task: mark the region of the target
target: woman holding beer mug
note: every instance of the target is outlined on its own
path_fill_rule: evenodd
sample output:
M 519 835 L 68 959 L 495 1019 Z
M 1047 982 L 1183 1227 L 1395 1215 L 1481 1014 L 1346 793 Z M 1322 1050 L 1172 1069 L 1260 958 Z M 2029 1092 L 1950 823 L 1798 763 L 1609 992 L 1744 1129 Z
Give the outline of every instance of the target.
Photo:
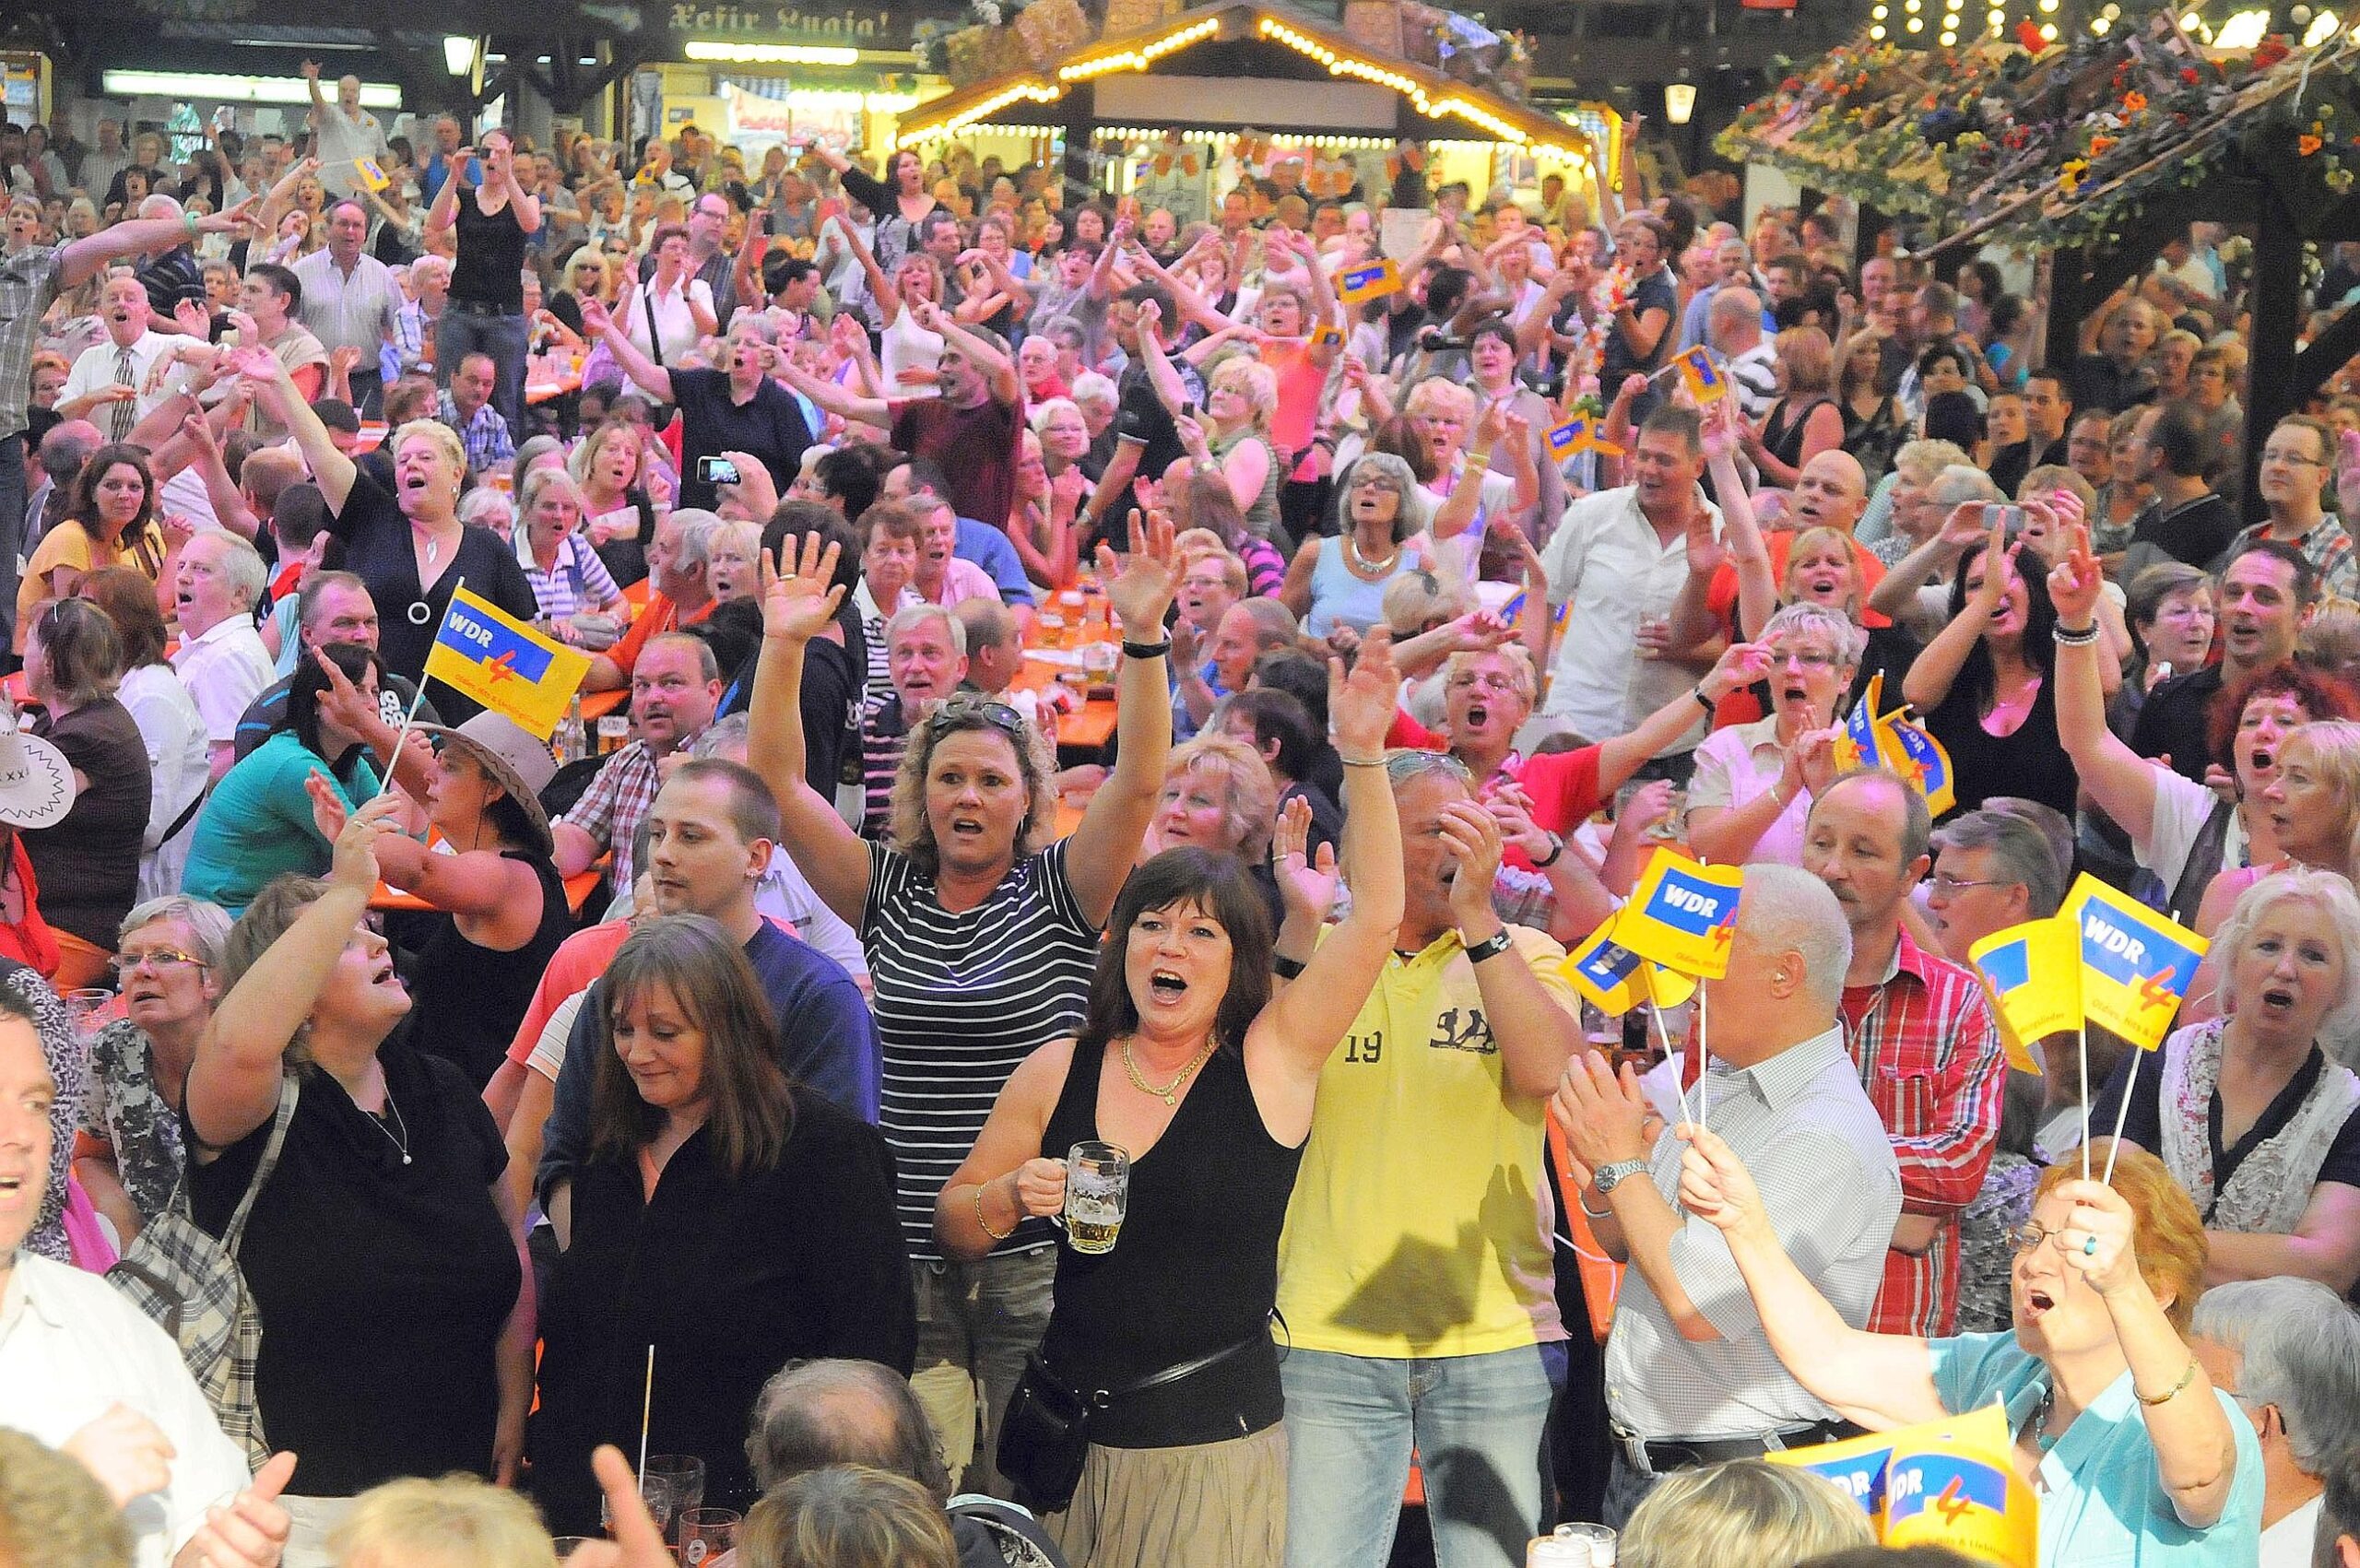
M 2105 1562 L 2229 1566 L 2254 1562 L 2264 1489 L 2261 1455 L 2251 1425 L 2229 1395 L 2214 1388 L 2186 1340 L 2206 1271 L 2206 1239 L 2196 1207 L 2157 1158 L 2103 1138 L 2088 1149 L 2088 1169 L 2111 1172 L 2110 1183 L 2083 1178 L 2080 1161 L 2051 1166 L 2038 1181 L 2030 1221 L 2012 1234 L 2013 1332 L 1928 1339 L 1853 1330 L 1789 1259 L 1747 1168 L 1717 1134 L 1691 1128 L 1679 1192 L 1682 1207 L 1723 1232 L 1773 1351 L 1808 1392 L 1871 1432 L 1930 1421 L 1999 1402 L 2008 1410 L 2013 1468 L 2039 1495 L 2039 1560 L 2044 1568 Z
M 913 1300 L 884 1144 L 875 1130 L 789 1080 L 775 1062 L 775 1026 L 745 952 L 711 919 L 677 914 L 637 926 L 615 956 L 592 1003 L 606 1007 L 614 1049 L 600 1054 L 593 1087 L 590 1158 L 574 1179 L 571 1245 L 557 1259 L 541 1323 L 540 1402 L 530 1431 L 534 1491 L 553 1530 L 589 1535 L 598 1523 L 598 1492 L 588 1457 L 601 1442 L 631 1449 L 645 1419 L 650 1452 L 695 1456 L 706 1462 L 705 1505 L 747 1510 L 758 1497 L 743 1441 L 762 1383 L 790 1360 L 828 1356 L 876 1361 L 908 1374 L 915 1337 Z M 646 1359 L 654 1349 L 652 1404 Z
M 1382 748 L 1399 686 L 1382 626 L 1363 643 L 1351 678 L 1331 664 L 1330 715 L 1346 768 L 1344 854 L 1352 872 L 1353 907 L 1295 979 L 1272 996 L 1274 931 L 1252 877 L 1236 855 L 1187 847 L 1166 852 L 1132 873 L 1113 910 L 1080 1032 L 1033 1052 L 1008 1082 L 969 1157 L 943 1190 L 935 1208 L 935 1235 L 951 1257 L 981 1257 L 1030 1218 L 1067 1219 L 1047 1336 L 1007 1420 L 1000 1459 L 1078 1568 L 1213 1568 L 1279 1562 L 1283 1553 L 1286 1472 L 1277 1350 L 1270 1335 L 1278 1243 L 1311 1118 L 1319 1072 L 1382 972 L 1405 903 L 1399 831 Z M 1061 1468 L 1024 1413 L 1076 1391 L 1113 1393 L 1091 1416 L 1086 1452 Z M 1291 855 L 1285 873 L 1333 880 L 1334 857 L 1311 868 Z

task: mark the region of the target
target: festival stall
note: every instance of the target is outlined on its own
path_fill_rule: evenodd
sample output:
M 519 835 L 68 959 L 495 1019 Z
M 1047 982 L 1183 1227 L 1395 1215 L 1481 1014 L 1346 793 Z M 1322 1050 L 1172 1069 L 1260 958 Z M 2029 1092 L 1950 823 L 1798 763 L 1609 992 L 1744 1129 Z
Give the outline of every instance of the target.
M 1936 234 L 1920 251 L 1951 266 L 1988 240 L 2032 242 L 2051 254 L 2047 361 L 2070 362 L 2081 324 L 2123 279 L 2146 269 L 2164 243 L 2200 220 L 2250 230 L 2255 283 L 2246 453 L 2253 464 L 2263 434 L 2360 349 L 2360 312 L 2348 312 L 2305 347 L 2300 296 L 2307 242 L 2360 239 L 2360 205 L 2351 198 L 2360 163 L 2360 36 L 2323 13 L 2301 40 L 2262 36 L 2248 48 L 2222 49 L 2199 41 L 2171 5 L 2129 9 L 2107 5 L 2091 34 L 2059 43 L 2027 22 L 2012 37 L 1941 50 L 1903 50 L 1868 31 L 1748 107 L 1717 141 L 1726 157 L 1778 167 L 1805 186 L 1852 196 L 1866 211 L 1918 218 Z
M 1528 58 L 1522 40 L 1404 0 L 1351 0 L 1340 28 L 1276 6 L 1234 0 L 1181 10 L 1156 0 L 1109 0 L 1097 17 L 1077 0 L 973 0 L 974 25 L 951 33 L 922 29 L 913 44 L 922 69 L 944 69 L 955 88 L 903 116 L 895 145 L 926 149 L 952 139 L 1009 165 L 1061 157 L 1068 180 L 1114 195 L 1134 195 L 1185 218 L 1212 216 L 1215 193 L 1292 159 L 1302 163 L 1300 188 L 1316 196 L 1358 190 L 1376 201 L 1386 189 L 1387 156 L 1404 137 L 1429 145 L 1432 182 L 1464 178 L 1479 195 L 1498 186 L 1532 191 L 1545 173 L 1564 175 L 1572 195 L 1592 203 L 1620 168 L 1622 122 L 1609 108 L 1589 104 L 1554 115 L 1522 102 Z

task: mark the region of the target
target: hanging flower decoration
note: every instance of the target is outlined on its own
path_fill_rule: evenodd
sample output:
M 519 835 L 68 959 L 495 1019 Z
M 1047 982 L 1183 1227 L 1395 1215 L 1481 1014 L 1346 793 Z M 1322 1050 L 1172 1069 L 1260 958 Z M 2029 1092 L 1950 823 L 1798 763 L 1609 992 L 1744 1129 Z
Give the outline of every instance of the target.
M 2032 54 L 2037 55 L 2049 47 L 2049 41 L 2044 38 L 2038 26 L 2027 18 L 2017 25 L 2014 35 L 2020 45 Z
M 2089 165 L 2086 159 L 2074 159 L 2066 161 L 2059 169 L 2059 185 L 2069 195 L 2075 193 L 2087 172 Z
M 2144 112 L 2148 106 L 2148 100 L 2143 93 L 2134 88 L 2125 93 L 2123 100 L 2123 106 L 2126 112 L 2134 115 Z

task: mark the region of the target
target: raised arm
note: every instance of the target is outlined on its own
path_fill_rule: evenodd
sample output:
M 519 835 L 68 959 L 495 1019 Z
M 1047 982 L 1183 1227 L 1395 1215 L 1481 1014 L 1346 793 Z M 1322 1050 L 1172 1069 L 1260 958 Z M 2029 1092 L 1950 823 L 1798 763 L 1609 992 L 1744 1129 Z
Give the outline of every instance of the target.
M 1578 1021 L 1543 987 L 1522 951 L 1512 944 L 1508 949 L 1472 964 L 1479 993 L 1499 1050 L 1506 1089 L 1538 1100 L 1552 1093 L 1579 1039 Z M 1455 867 L 1448 901 L 1461 942 L 1472 950 L 1506 930 L 1494 909 L 1493 893 L 1504 849 L 1501 825 L 1485 807 L 1473 801 L 1456 801 L 1444 804 L 1438 829 Z M 1566 861 L 1561 840 L 1556 865 Z
M 202 1146 L 196 1152 L 199 1163 L 243 1138 L 272 1117 L 277 1102 L 287 1047 L 303 1023 L 364 914 L 379 877 L 375 847 L 405 803 L 387 795 L 354 812 L 336 840 L 327 890 L 260 955 L 218 1005 L 201 1037 L 186 1085 L 184 1106 L 191 1127 Z
M 994 401 L 1005 407 L 1019 407 L 1023 399 L 1022 385 L 1012 359 L 974 330 L 928 301 L 916 310 L 915 319 L 921 327 L 936 333 L 955 348 L 984 375 Z
M 252 225 L 259 196 L 251 196 L 220 213 L 165 218 L 136 218 L 112 224 L 66 245 L 58 257 L 60 289 L 74 289 L 98 273 L 107 264 L 124 256 L 169 250 L 201 235 L 235 232 Z
M 1968 655 L 1998 613 L 2004 598 L 2008 575 L 2013 569 L 2023 542 L 2006 543 L 2003 519 L 1993 525 L 1985 555 L 1983 582 L 1967 599 L 1960 614 L 1951 619 L 1912 664 L 1903 682 L 1904 698 L 1921 713 L 1929 713 L 1944 701 Z
M 1770 655 L 1766 646 L 1734 643 L 1724 650 L 1712 668 L 1689 692 L 1683 692 L 1646 717 L 1634 729 L 1600 743 L 1598 786 L 1601 795 L 1611 795 L 1649 760 L 1674 744 L 1727 696 L 1763 678 L 1769 671 Z
M 1142 658 L 1124 653 L 1117 688 L 1117 761 L 1073 832 L 1067 857 L 1068 874 L 1083 912 L 1093 925 L 1104 923 L 1138 855 L 1162 791 L 1172 733 L 1168 653 Z M 1159 511 L 1143 518 L 1134 510 L 1129 524 L 1130 554 L 1119 570 L 1112 548 L 1101 542 L 1096 563 L 1126 645 L 1165 643 L 1164 619 L 1176 589 L 1179 569 L 1173 547 L 1174 525 Z
M 1352 909 L 1311 957 L 1303 974 L 1280 990 L 1250 1028 L 1245 1043 L 1249 1063 L 1268 1053 L 1300 1087 L 1315 1085 L 1321 1068 L 1359 1012 L 1392 949 L 1405 905 L 1400 830 L 1385 758 L 1384 738 L 1395 717 L 1399 681 L 1390 655 L 1390 632 L 1380 621 L 1363 641 L 1349 678 L 1339 659 L 1330 659 L 1330 718 L 1345 767 L 1342 861 L 1352 889 Z
M 872 248 L 861 236 L 855 226 L 848 221 L 839 227 L 865 277 L 871 294 L 879 305 L 879 325 L 880 330 L 891 327 L 900 312 L 903 302 L 892 281 L 883 270 Z
M 1138 306 L 1137 337 L 1142 360 L 1146 367 L 1150 384 L 1168 415 L 1176 419 L 1184 415 L 1188 400 L 1186 388 L 1160 337 L 1161 312 L 1155 301 L 1148 301 Z
M 610 354 L 636 384 L 667 405 L 674 401 L 670 371 L 649 358 L 596 297 L 584 296 L 579 303 L 585 330 L 607 345 Z M 652 341 L 655 328 L 651 314 L 649 326 Z
M 1679 1197 L 1689 1214 L 1722 1232 L 1773 1350 L 1802 1387 L 1851 1421 L 1874 1432 L 1943 1418 L 1945 1411 L 1934 1383 L 1929 1344 L 1924 1338 L 1870 1333 L 1851 1327 L 1791 1259 L 1764 1207 L 1751 1173 L 1720 1136 L 1701 1126 L 1680 1130 L 1690 1146 L 1684 1156 Z
M 2137 754 L 2111 731 L 2106 721 L 2098 644 L 2059 641 L 2055 653 L 2055 709 L 2059 737 L 2091 798 L 2138 843 L 2146 843 L 2152 833 L 2159 783 L 2155 766 Z M 2047 577 L 2059 632 L 2075 634 L 2095 628 L 2094 605 L 2103 595 L 2103 572 L 2089 545 L 2087 529 L 2077 525 L 2069 529 L 2067 550 Z
M 868 848 L 809 782 L 800 699 L 803 665 L 809 641 L 830 624 L 844 595 L 844 587 L 832 584 L 841 548 L 832 543 L 821 550 L 817 534 L 804 537 L 799 561 L 763 559 L 764 630 L 751 701 L 747 761 L 768 784 L 780 807 L 785 847 L 814 890 L 839 917 L 857 929 L 872 878 Z
M 230 365 L 249 382 L 266 412 L 280 419 L 298 446 L 332 515 L 342 513 L 359 473 L 351 458 L 338 450 L 327 430 L 301 394 L 277 357 L 266 349 L 235 350 Z
M 891 421 L 891 407 L 884 398 L 861 396 L 825 378 L 815 376 L 789 359 L 779 363 L 786 381 L 819 407 L 850 423 L 870 425 L 880 430 L 890 428 Z

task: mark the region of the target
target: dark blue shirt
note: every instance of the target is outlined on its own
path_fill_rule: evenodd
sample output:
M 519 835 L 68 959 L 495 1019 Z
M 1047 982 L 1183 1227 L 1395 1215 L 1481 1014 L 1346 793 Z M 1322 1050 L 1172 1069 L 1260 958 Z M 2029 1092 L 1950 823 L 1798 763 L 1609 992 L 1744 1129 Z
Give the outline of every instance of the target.
M 744 948 L 778 1025 L 778 1062 L 793 1080 L 873 1126 L 879 1117 L 881 1057 L 873 1019 L 860 988 L 838 963 L 765 920 Z M 536 1186 L 545 1198 L 553 1183 L 568 1179 L 587 1150 L 594 1076 L 598 1054 L 611 1050 L 602 980 L 594 983 L 568 1037 L 565 1059 L 558 1079 Z

